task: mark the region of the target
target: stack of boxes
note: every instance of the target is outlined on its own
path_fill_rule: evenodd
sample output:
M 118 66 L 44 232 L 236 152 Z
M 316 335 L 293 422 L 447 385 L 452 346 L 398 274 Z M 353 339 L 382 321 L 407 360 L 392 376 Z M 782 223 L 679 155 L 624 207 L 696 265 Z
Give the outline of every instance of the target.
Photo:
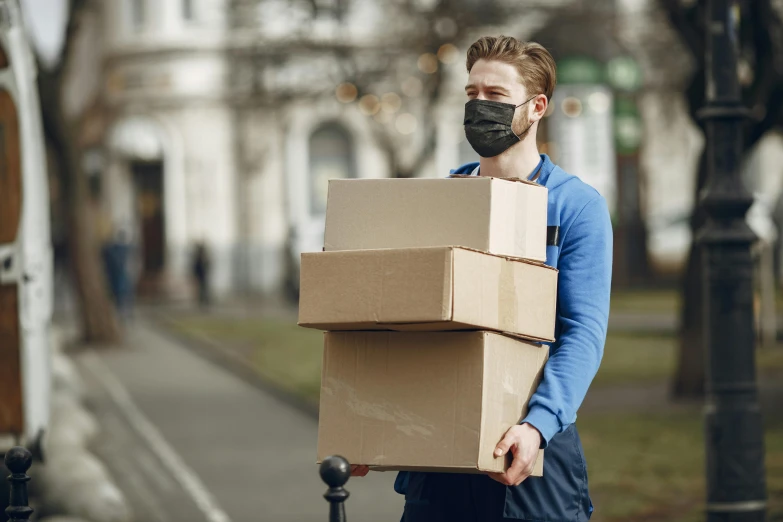
M 320 404 L 318 460 L 337 453 L 351 462 L 380 470 L 416 470 L 466 472 L 501 472 L 507 470 L 511 456 L 494 458 L 494 448 L 509 428 L 526 416 L 528 402 L 540 381 L 549 350 L 537 342 L 554 340 L 558 271 L 544 265 L 546 254 L 547 189 L 527 181 L 473 177 L 440 179 L 333 180 L 329 184 L 324 251 L 302 255 L 299 325 L 326 330 Z M 543 474 L 543 457 L 540 453 L 534 475 Z

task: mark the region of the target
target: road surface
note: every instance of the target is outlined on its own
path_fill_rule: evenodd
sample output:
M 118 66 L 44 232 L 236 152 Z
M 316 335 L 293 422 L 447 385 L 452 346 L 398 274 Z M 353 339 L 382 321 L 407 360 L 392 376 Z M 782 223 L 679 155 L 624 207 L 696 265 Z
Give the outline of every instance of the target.
M 108 466 L 119 487 L 127 494 L 137 521 L 160 522 L 261 522 L 325 522 L 329 508 L 322 496 L 326 488 L 318 476 L 315 455 L 318 422 L 310 415 L 294 408 L 202 358 L 183 346 L 140 323 L 131 326 L 126 347 L 84 352 L 74 357 L 87 384 L 87 401 L 103 428 L 93 449 Z M 403 499 L 392 490 L 394 473 L 371 473 L 368 477 L 351 479 L 346 487 L 351 495 L 345 506 L 350 521 L 399 521 Z

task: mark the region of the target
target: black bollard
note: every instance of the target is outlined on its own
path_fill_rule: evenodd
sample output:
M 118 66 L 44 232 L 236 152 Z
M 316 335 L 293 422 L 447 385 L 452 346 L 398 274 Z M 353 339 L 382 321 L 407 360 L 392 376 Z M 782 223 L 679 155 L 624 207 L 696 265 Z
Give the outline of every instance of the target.
M 14 447 L 6 453 L 4 462 L 6 467 L 11 473 L 8 479 L 10 483 L 10 498 L 9 507 L 6 508 L 6 513 L 10 522 L 26 522 L 30 517 L 34 510 L 28 506 L 27 482 L 31 479 L 26 474 L 32 464 L 32 453 L 23 447 Z
M 321 478 L 329 487 L 323 497 L 330 503 L 329 522 L 346 522 L 344 503 L 349 496 L 349 492 L 343 488 L 350 477 L 350 466 L 347 460 L 340 456 L 331 456 L 324 459 L 321 464 L 319 471 Z

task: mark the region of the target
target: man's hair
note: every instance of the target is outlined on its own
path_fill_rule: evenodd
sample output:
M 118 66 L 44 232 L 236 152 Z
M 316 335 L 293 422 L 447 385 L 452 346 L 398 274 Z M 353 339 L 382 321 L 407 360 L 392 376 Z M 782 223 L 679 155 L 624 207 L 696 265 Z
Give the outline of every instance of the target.
M 473 43 L 467 53 L 467 69 L 469 73 L 477 61 L 481 59 L 504 62 L 516 67 L 521 80 L 529 95 L 545 94 L 550 101 L 556 84 L 556 66 L 552 55 L 540 44 L 533 42 L 521 42 L 512 37 L 504 36 L 485 36 Z

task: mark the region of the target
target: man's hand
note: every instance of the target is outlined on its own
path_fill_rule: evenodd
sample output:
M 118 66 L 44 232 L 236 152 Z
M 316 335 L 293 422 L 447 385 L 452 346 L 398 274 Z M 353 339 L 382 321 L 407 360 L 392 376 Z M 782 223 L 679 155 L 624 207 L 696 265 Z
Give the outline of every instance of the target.
M 351 477 L 363 477 L 367 475 L 370 470 L 369 466 L 363 465 L 351 465 Z
M 504 437 L 496 447 L 494 455 L 499 458 L 511 451 L 514 456 L 510 467 L 505 473 L 494 473 L 488 474 L 491 478 L 507 486 L 518 486 L 532 473 L 542 441 L 542 437 L 536 428 L 527 423 L 513 426 L 506 432 Z

